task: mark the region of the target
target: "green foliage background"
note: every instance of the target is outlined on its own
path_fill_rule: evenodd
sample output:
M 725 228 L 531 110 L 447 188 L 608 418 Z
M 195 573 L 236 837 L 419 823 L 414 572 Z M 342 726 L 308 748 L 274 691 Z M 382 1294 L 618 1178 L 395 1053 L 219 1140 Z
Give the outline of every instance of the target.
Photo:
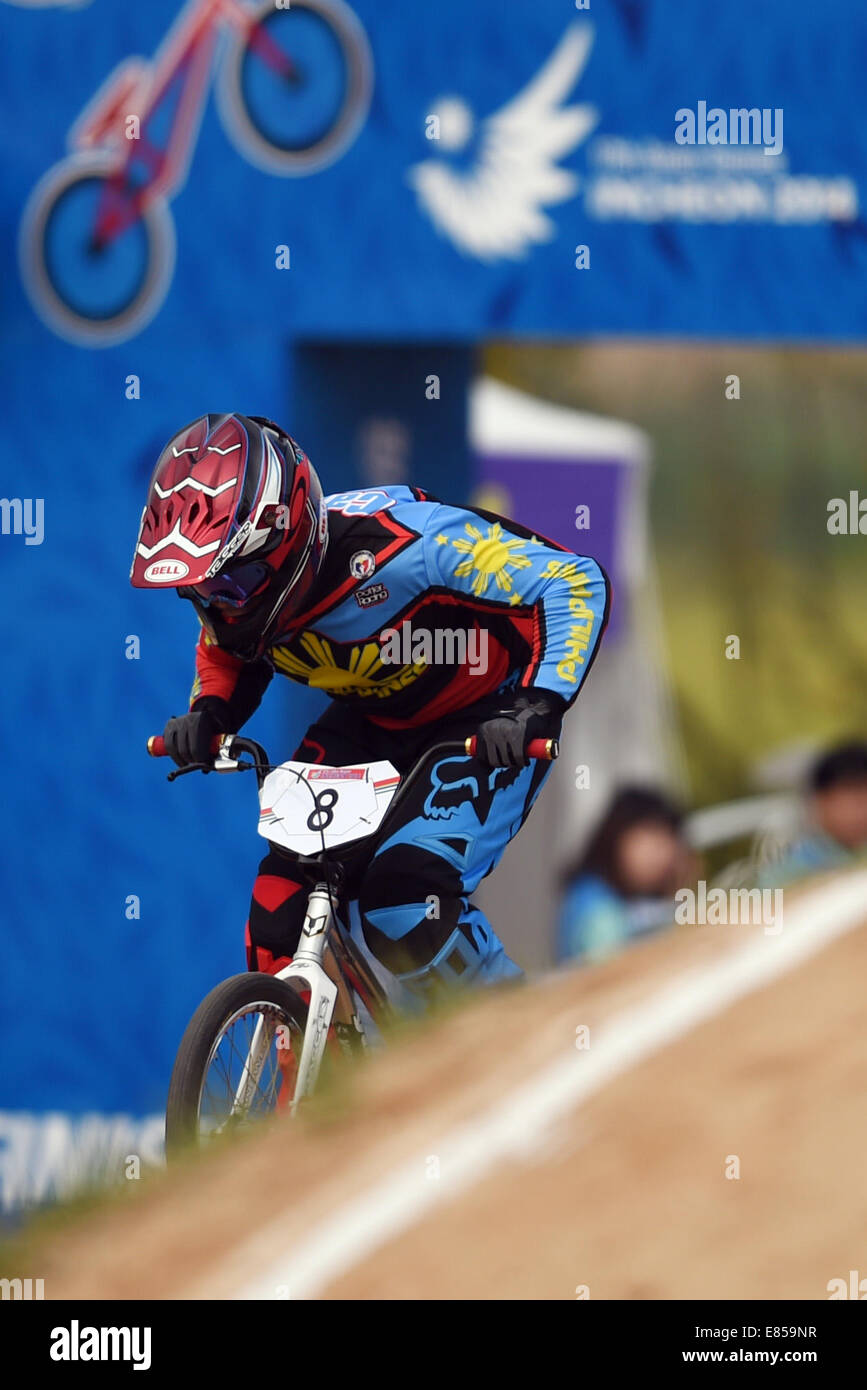
M 667 650 L 694 801 L 700 803 L 749 791 L 756 762 L 794 745 L 822 744 L 854 733 L 867 734 L 867 535 L 831 536 L 827 531 L 828 501 L 856 490 L 867 500 L 867 354 L 859 351 L 825 351 L 718 345 L 603 343 L 578 346 L 535 344 L 492 345 L 486 353 L 486 370 L 511 384 L 557 403 L 630 421 L 649 432 L 654 452 L 651 521 L 661 589 Z M 740 637 L 741 660 L 725 659 L 725 638 L 731 633 Z M 732 373 L 740 378 L 740 400 L 726 399 L 725 381 Z

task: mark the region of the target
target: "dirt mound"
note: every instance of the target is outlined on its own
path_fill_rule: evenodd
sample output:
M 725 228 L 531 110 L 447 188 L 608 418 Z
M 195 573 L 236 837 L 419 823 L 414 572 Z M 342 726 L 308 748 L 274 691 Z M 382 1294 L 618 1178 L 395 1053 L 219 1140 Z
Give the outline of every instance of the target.
M 786 932 L 772 941 L 745 927 L 676 929 L 603 966 L 551 976 L 527 988 L 478 1000 L 410 1037 L 356 1071 L 331 1116 L 275 1125 L 229 1152 L 209 1156 L 40 1239 L 38 1259 L 47 1298 L 325 1297 L 346 1298 L 826 1298 L 828 1281 L 863 1266 L 867 1197 L 860 1170 L 867 1141 L 867 1047 L 863 982 L 867 968 L 867 921 L 827 938 L 775 978 L 764 979 L 652 1047 L 637 1046 L 638 1022 L 656 1002 L 662 1015 L 674 981 L 688 1013 L 691 995 L 713 986 L 725 965 L 785 949 Z M 551 1096 L 586 1055 L 598 1078 L 579 1102 L 550 1107 Z M 819 889 L 801 907 L 802 925 L 827 909 Z M 309 1250 L 309 1265 L 299 1286 L 280 1275 Z M 525 1143 L 515 1138 L 525 1114 Z

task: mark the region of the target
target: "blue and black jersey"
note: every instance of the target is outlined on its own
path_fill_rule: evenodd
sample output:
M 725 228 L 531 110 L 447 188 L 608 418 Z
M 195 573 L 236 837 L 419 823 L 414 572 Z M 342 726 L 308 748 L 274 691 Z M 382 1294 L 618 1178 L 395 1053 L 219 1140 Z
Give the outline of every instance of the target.
M 309 607 L 279 628 L 256 673 L 202 631 L 197 652 L 197 676 L 191 699 L 213 694 L 234 703 L 245 687 L 262 689 L 274 671 L 320 690 L 386 728 L 411 727 L 443 719 L 509 684 L 553 691 L 568 705 L 576 697 L 596 652 L 607 618 L 609 594 L 608 579 L 596 560 L 573 553 L 511 521 L 474 508 L 448 505 L 417 488 L 399 486 L 338 493 L 328 497 L 329 542 Z

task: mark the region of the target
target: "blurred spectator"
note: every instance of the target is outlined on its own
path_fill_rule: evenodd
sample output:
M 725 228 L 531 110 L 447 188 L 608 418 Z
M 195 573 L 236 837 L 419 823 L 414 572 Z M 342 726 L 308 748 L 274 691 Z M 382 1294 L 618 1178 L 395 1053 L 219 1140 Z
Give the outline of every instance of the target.
M 814 765 L 809 777 L 809 830 L 792 844 L 777 865 L 763 875 L 765 881 L 779 880 L 847 865 L 860 853 L 867 851 L 867 742 L 851 741 L 840 745 L 823 754 Z
M 694 860 L 682 834 L 682 811 L 656 790 L 629 786 L 618 791 L 581 857 L 564 873 L 564 890 L 556 947 L 557 960 L 580 959 L 595 960 L 614 953 L 627 941 L 673 923 L 675 891 L 695 878 Z

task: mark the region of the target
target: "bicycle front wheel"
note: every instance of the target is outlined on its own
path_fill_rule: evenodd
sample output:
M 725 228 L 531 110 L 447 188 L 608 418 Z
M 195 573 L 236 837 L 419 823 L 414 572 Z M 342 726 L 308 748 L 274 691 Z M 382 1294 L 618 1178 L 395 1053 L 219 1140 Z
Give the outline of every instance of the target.
M 200 1004 L 183 1035 L 173 1069 L 166 1110 L 166 1153 L 169 1160 L 190 1147 L 201 1147 L 273 1113 L 288 1109 L 294 1096 L 295 1074 L 308 1018 L 308 1007 L 292 987 L 268 974 L 253 972 L 232 977 L 215 987 Z

